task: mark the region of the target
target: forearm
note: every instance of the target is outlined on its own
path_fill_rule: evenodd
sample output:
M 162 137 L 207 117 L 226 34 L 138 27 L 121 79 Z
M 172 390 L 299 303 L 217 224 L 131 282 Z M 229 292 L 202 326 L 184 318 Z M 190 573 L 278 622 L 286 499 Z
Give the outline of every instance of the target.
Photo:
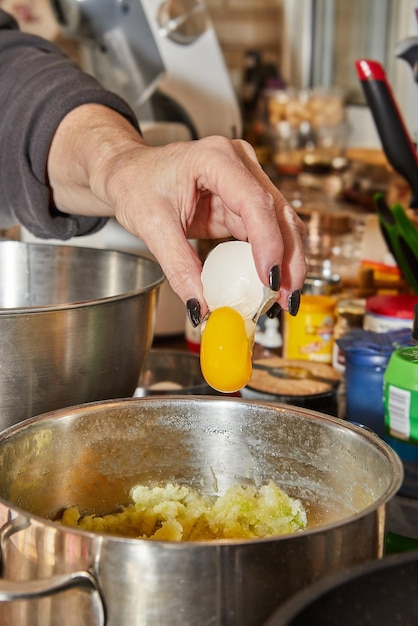
M 104 223 L 100 218 L 61 213 L 53 203 L 47 175 L 47 161 L 51 143 L 55 133 L 64 118 L 73 110 L 87 103 L 99 103 L 117 111 L 127 119 L 132 127 L 137 127 L 136 117 L 129 107 L 117 96 L 104 90 L 94 79 L 81 71 L 57 48 L 51 43 L 19 31 L 14 21 L 4 12 L 0 10 L 0 188 L 1 224 L 21 223 L 38 237 L 67 239 L 73 236 L 93 232 Z
M 54 203 L 61 212 L 89 216 L 109 217 L 114 215 L 114 201 L 109 195 L 108 185 L 117 168 L 121 154 L 125 162 L 130 151 L 146 147 L 140 133 L 122 116 L 110 108 L 94 104 L 86 104 L 71 111 L 60 123 L 52 141 L 47 162 L 48 181 L 52 191 Z

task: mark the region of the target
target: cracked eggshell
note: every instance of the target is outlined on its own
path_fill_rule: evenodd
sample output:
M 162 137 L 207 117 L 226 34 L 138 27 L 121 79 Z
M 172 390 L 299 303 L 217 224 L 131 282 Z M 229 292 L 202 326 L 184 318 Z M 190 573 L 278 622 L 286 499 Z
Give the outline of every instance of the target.
M 217 245 L 208 255 L 204 263 L 201 276 L 204 296 L 211 311 L 224 306 L 234 308 L 245 318 L 252 318 L 258 310 L 264 294 L 264 287 L 258 276 L 253 257 L 251 243 L 240 241 L 229 241 Z

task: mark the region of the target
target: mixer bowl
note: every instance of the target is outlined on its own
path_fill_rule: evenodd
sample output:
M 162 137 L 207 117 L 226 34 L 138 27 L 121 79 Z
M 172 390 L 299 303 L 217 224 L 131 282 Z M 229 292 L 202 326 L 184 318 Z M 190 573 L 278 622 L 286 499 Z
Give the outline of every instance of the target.
M 85 402 L 133 396 L 143 364 L 151 346 L 159 287 L 165 277 L 156 262 L 142 257 L 115 251 L 43 244 L 31 244 L 15 241 L 0 241 L 0 429 L 47 411 Z

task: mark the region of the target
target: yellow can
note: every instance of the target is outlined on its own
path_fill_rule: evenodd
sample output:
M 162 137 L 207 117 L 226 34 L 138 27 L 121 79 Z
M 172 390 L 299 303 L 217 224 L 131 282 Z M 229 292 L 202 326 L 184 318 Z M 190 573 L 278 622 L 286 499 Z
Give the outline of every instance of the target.
M 334 326 L 335 322 L 335 299 L 330 296 L 302 294 L 298 314 L 294 317 L 289 314 L 285 315 L 283 356 L 288 359 L 303 359 L 325 363 L 332 363 Z

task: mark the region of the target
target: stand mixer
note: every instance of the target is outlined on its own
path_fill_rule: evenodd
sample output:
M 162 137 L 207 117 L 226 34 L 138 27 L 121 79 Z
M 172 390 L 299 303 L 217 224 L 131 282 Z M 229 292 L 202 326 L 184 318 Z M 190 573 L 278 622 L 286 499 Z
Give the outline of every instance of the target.
M 187 128 L 190 138 L 198 138 L 214 134 L 235 138 L 241 136 L 242 126 L 240 110 L 214 29 L 203 0 L 51 0 L 52 7 L 62 30 L 67 37 L 80 41 L 84 69 L 94 76 L 106 87 L 122 97 L 131 105 L 142 125 L 174 123 Z

